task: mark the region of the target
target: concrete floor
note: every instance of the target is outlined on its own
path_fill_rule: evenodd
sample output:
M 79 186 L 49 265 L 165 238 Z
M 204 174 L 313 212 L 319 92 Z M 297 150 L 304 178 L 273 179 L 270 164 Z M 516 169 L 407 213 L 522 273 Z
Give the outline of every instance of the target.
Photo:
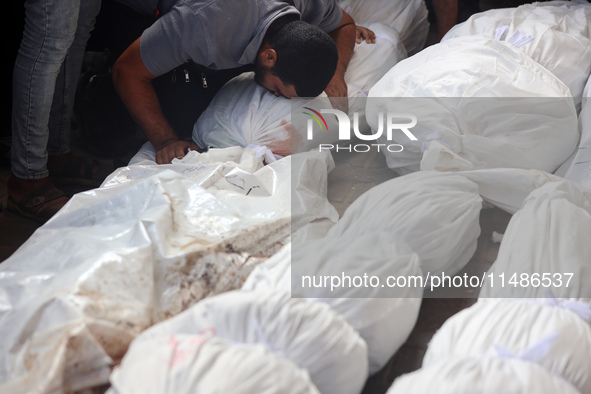
M 368 380 L 363 394 L 385 393 L 392 382 L 397 376 L 420 368 L 428 343 L 435 332 L 449 317 L 473 303 L 475 294 L 460 293 L 451 298 L 424 298 L 417 323 L 407 341 L 383 369 Z M 387 167 L 383 154 L 376 152 L 365 154 L 353 154 L 345 152 L 334 153 L 336 167 L 329 176 L 328 197 L 340 214 L 359 196 L 374 186 L 392 178 L 398 176 Z M 0 213 L 0 261 L 5 260 L 39 227 L 38 223 L 5 210 L 6 181 L 10 173 L 9 169 L 4 163 L 0 168 L 0 198 L 2 209 Z M 480 219 L 482 232 L 478 240 L 478 247 L 474 256 L 462 272 L 483 272 L 495 261 L 499 244 L 492 243 L 492 231 L 504 233 L 511 215 L 495 208 L 482 210 Z M 115 159 L 100 159 L 101 171 L 105 176 L 114 169 L 117 164 L 129 159 L 120 157 Z M 82 191 L 71 187 L 68 192 Z

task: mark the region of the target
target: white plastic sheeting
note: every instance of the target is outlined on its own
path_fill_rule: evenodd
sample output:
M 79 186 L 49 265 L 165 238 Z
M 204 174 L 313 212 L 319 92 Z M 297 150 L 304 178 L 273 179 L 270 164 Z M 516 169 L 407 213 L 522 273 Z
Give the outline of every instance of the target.
M 285 292 L 244 291 L 226 292 L 203 300 L 184 312 L 143 332 L 133 341 L 133 346 L 140 346 L 144 341 L 171 335 L 185 335 L 212 329 L 216 336 L 235 344 L 263 344 L 276 354 L 289 360 L 309 372 L 311 380 L 321 393 L 360 393 L 367 377 L 367 346 L 363 340 L 343 318 L 323 303 L 309 303 L 305 300 L 292 298 Z M 121 381 L 127 379 L 123 370 L 118 377 Z M 128 378 L 133 380 L 137 378 L 130 374 Z
M 117 170 L 107 178 L 101 188 L 78 194 L 51 220 L 43 226 L 10 258 L 0 266 L 0 332 L 2 339 L 0 358 L 0 391 L 15 392 L 74 390 L 106 382 L 112 361 L 117 362 L 124 354 L 131 340 L 150 325 L 180 312 L 204 297 L 240 287 L 254 266 L 273 254 L 289 241 L 290 229 L 295 230 L 316 219 L 337 220 L 338 214 L 326 198 L 326 177 L 334 162 L 329 154 L 311 152 L 288 157 L 265 167 L 252 148 L 236 147 L 204 153 L 190 152 L 183 160 L 160 166 L 148 160 Z
M 454 275 L 468 262 L 475 252 L 480 231 L 479 218 L 482 202 L 476 184 L 460 175 L 431 171 L 423 171 L 389 180 L 369 190 L 351 204 L 337 223 L 329 230 L 328 237 L 358 236 L 379 231 L 387 232 L 404 240 L 419 257 L 423 275 L 434 275 L 444 272 L 448 275 Z
M 373 232 L 358 236 L 328 237 L 304 243 L 298 246 L 288 247 L 255 268 L 243 286 L 244 290 L 280 290 L 291 293 L 292 297 L 306 297 L 308 301 L 325 303 L 345 318 L 350 325 L 358 332 L 368 345 L 369 373 L 374 373 L 381 369 L 405 341 L 415 325 L 421 303 L 422 288 L 413 286 L 394 288 L 348 283 L 346 278 L 376 277 L 383 282 L 392 274 L 420 278 L 422 274 L 418 256 L 399 238 L 383 232 Z M 335 280 L 324 283 L 322 277 L 339 277 L 339 284 Z M 308 280 L 303 277 L 315 278 Z
M 208 330 L 201 335 L 170 335 L 151 338 L 131 345 L 120 367 L 115 370 L 110 378 L 111 386 L 107 394 L 164 393 L 184 394 L 195 393 L 229 393 L 244 394 L 259 393 L 272 394 L 276 393 L 319 394 L 306 371 L 298 367 L 286 358 L 278 356 L 263 344 L 235 344 L 216 337 L 212 330 Z
M 422 170 L 464 170 L 507 167 L 528 169 L 533 168 L 553 172 L 574 152 L 579 138 L 576 110 L 568 88 L 557 77 L 509 44 L 480 36 L 457 37 L 427 48 L 420 53 L 398 63 L 371 89 L 366 110 L 367 120 L 375 134 L 379 128 L 379 113 L 414 114 L 419 122 L 410 130 L 418 140 L 412 142 L 404 133 L 393 133 L 391 142 L 383 135 L 378 141 L 382 143 L 397 143 L 403 145 L 404 151 L 390 152 L 384 149 L 388 166 L 401 174 Z
M 560 393 L 569 394 L 575 394 L 580 393 L 574 386 L 561 378 L 552 374 L 537 364 L 515 358 L 504 358 L 497 356 L 488 355 L 476 357 L 453 357 L 405 375 L 395 380 L 387 394 L 429 394 L 433 393 L 446 394 L 469 394 L 473 393 L 488 394 L 520 394 L 527 393 L 550 394 Z
M 528 361 L 537 363 L 553 374 L 567 380 L 581 392 L 586 393 L 591 392 L 591 373 L 589 369 L 589 354 L 591 354 L 591 326 L 577 310 L 525 300 L 501 299 L 480 299 L 477 303 L 453 316 L 444 323 L 431 340 L 423 361 L 423 367 L 428 367 L 445 361 L 453 357 L 473 357 L 481 355 L 496 355 L 500 349 L 502 354 L 523 355 Z
M 509 42 L 514 46 L 550 71 L 568 86 L 576 103 L 580 103 L 583 90 L 591 72 L 591 27 L 588 22 L 591 17 L 591 5 L 565 1 L 552 1 L 521 5 L 517 8 L 495 9 L 473 15 L 466 21 L 453 27 L 441 41 L 469 35 L 480 35 Z
M 295 101 L 276 96 L 254 82 L 254 73 L 244 73 L 228 82 L 216 95 L 205 111 L 200 116 L 193 129 L 193 140 L 201 147 L 211 147 L 223 148 L 231 146 L 264 146 L 278 156 L 285 156 L 292 153 L 309 151 L 320 144 L 335 143 L 338 139 L 338 124 L 335 117 L 326 116 L 322 132 L 314 133 L 314 138 L 309 140 L 307 136 L 306 121 L 292 121 L 292 115 L 304 117 L 303 113 L 311 112 L 308 108 L 319 110 L 334 108 L 325 93 L 313 99 Z M 373 85 L 400 60 L 406 57 L 406 51 L 394 29 L 384 25 L 375 23 L 365 25 L 376 32 L 376 44 L 369 44 L 364 41 L 356 46 L 345 75 L 349 93 L 349 112 L 359 112 L 361 127 L 365 131 L 369 130 L 364 118 L 365 98 Z
M 426 6 L 423 0 L 403 0 L 399 1 L 383 0 L 374 0 L 370 1 L 358 0 L 338 0 L 339 4 L 347 13 L 351 15 L 357 24 L 374 23 L 375 22 L 384 24 L 393 28 L 398 32 L 405 47 L 410 56 L 422 50 L 426 42 L 429 30 L 428 11 Z

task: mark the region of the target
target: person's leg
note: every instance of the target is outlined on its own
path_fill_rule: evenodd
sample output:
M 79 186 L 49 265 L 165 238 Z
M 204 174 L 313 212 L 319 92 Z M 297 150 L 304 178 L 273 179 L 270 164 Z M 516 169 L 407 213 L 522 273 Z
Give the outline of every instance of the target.
M 80 2 L 77 27 L 73 41 L 61 66 L 56 82 L 49 120 L 49 138 L 47 148 L 49 156 L 67 155 L 71 149 L 71 119 L 73 111 L 75 97 L 87 43 L 94 27 L 96 17 L 100 9 L 101 0 L 84 0 Z
M 68 51 L 74 39 L 77 23 L 80 0 L 26 0 L 25 5 L 25 28 L 13 72 L 12 131 L 11 162 L 12 175 L 7 185 L 7 189 L 11 202 L 18 204 L 27 196 L 49 184 L 47 165 L 48 125 L 57 76 Z M 46 213 L 57 211 L 66 201 L 66 197 L 56 197 L 48 202 L 49 198 L 35 199 L 44 203 L 33 208 Z M 58 192 L 52 192 L 52 197 L 58 196 Z
M 21 44 L 15 64 L 13 74 L 12 131 L 13 137 L 11 162 L 13 174 L 20 179 L 31 180 L 45 178 L 49 175 L 46 166 L 47 159 L 48 129 L 50 113 L 58 74 L 68 51 L 74 39 L 78 17 L 79 0 L 26 0 L 25 5 L 25 27 Z

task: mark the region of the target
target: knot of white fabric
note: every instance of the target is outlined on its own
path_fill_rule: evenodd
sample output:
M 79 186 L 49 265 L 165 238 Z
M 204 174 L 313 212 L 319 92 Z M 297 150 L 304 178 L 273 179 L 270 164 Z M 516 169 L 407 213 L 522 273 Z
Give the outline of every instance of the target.
M 250 144 L 245 147 L 253 147 L 257 158 L 264 156 L 264 159 L 267 164 L 272 163 L 277 161 L 277 156 L 273 154 L 273 153 L 270 149 L 263 145 L 260 145 Z
M 519 301 L 529 302 L 549 306 L 561 308 L 570 311 L 574 313 L 582 319 L 587 322 L 591 322 L 591 306 L 589 303 L 582 301 L 556 298 L 550 288 L 546 290 L 546 298 L 540 299 L 522 299 Z
M 523 350 L 518 354 L 513 353 L 508 349 L 498 344 L 494 344 L 493 346 L 500 358 L 504 358 L 517 359 L 525 361 L 534 362 L 540 358 L 545 356 L 550 350 L 554 341 L 558 337 L 558 333 L 553 333 L 541 339 L 537 342 Z
M 531 35 L 526 35 L 522 33 L 518 30 L 515 31 L 512 36 L 506 39 L 507 31 L 508 33 L 509 26 L 504 25 L 500 22 L 496 28 L 495 28 L 493 36 L 495 40 L 501 41 L 505 41 L 510 43 L 514 46 L 518 48 L 532 41 L 535 38 Z

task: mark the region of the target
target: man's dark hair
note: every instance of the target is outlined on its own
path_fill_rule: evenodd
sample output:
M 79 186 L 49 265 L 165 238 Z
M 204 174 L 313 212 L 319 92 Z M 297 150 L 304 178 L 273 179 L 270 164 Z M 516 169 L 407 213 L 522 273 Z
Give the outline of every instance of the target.
M 332 78 L 336 69 L 338 58 L 337 46 L 331 37 L 317 27 L 308 23 L 300 21 L 293 21 L 287 23 L 278 29 L 268 33 L 267 38 L 268 42 L 277 53 L 277 60 L 271 72 L 282 80 L 283 84 L 293 84 L 299 97 L 316 97 L 325 89 L 328 83 Z

